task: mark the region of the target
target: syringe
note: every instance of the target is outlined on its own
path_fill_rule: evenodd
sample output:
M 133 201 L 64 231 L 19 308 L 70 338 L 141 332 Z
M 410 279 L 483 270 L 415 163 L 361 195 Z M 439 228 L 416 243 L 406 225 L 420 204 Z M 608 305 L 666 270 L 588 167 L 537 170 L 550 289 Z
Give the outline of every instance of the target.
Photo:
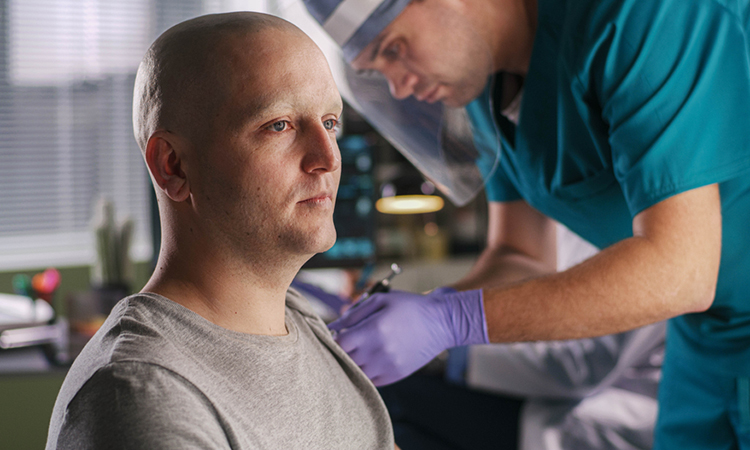
M 376 293 L 383 292 L 387 292 L 390 288 L 391 279 L 402 272 L 401 268 L 396 262 L 390 265 L 391 271 L 387 276 L 376 283 L 372 286 L 359 297 L 352 305 L 349 309 L 351 309 L 355 307 L 370 296 Z

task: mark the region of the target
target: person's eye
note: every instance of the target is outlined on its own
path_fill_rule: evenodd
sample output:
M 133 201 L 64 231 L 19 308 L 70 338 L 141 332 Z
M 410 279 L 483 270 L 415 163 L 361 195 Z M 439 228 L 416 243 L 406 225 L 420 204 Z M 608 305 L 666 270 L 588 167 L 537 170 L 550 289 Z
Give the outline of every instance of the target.
M 285 131 L 288 127 L 288 123 L 289 122 L 281 120 L 283 121 L 277 121 L 268 126 L 269 129 L 276 132 L 280 132 Z
M 402 47 L 400 43 L 397 41 L 384 47 L 381 52 L 382 57 L 389 61 L 394 61 L 399 59 L 401 55 Z
M 356 71 L 356 75 L 359 77 L 364 78 L 368 78 L 379 77 L 382 75 L 377 70 L 373 69 L 362 69 Z
M 338 127 L 339 121 L 336 119 L 328 119 L 324 121 L 323 122 L 324 127 L 328 130 L 336 130 Z

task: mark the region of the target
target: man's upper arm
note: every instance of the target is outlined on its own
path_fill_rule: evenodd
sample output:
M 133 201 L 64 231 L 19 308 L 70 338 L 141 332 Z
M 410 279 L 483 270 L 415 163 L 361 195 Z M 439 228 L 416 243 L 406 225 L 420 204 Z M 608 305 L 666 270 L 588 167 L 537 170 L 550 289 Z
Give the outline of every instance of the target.
M 663 282 L 668 280 L 673 281 L 675 286 L 681 287 L 680 291 L 690 303 L 686 312 L 706 310 L 713 301 L 715 293 L 721 256 L 722 228 L 721 203 L 718 185 L 714 184 L 681 193 L 655 204 L 636 215 L 633 221 L 633 233 L 635 237 L 647 240 L 674 265 L 659 278 Z
M 482 253 L 470 272 L 452 286 L 459 290 L 494 287 L 556 271 L 556 251 L 555 244 L 556 234 L 554 222 L 532 208 L 523 200 L 505 202 L 489 201 L 489 214 L 487 247 Z
M 93 375 L 79 391 L 67 407 L 57 443 L 57 449 L 206 449 L 231 448 L 225 434 L 210 403 L 194 386 L 178 375 L 164 368 L 150 364 L 135 362 L 124 362 L 106 366 Z
M 556 231 L 555 222 L 533 208 L 526 202 L 521 200 L 506 202 L 490 202 L 488 209 L 488 230 L 487 247 L 492 250 L 509 249 L 550 265 L 551 269 L 556 266 Z

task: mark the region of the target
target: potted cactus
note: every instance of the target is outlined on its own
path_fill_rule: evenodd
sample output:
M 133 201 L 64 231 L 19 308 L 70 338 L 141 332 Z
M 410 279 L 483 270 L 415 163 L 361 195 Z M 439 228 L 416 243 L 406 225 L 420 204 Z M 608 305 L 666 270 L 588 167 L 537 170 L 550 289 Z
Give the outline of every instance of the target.
M 128 218 L 118 223 L 116 219 L 114 203 L 110 200 L 102 197 L 97 204 L 92 224 L 96 242 L 96 259 L 91 271 L 91 281 L 92 287 L 98 294 L 103 314 L 108 314 L 116 302 L 130 294 L 133 280 L 133 265 L 129 255 L 134 225 L 133 219 Z

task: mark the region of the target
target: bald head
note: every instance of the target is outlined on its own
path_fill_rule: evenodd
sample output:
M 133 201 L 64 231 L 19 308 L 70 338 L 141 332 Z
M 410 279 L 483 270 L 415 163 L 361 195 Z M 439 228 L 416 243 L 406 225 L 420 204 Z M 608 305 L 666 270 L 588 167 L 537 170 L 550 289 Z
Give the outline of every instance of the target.
M 229 80 L 233 74 L 232 43 L 242 39 L 244 44 L 252 44 L 256 35 L 260 43 L 270 31 L 282 38 L 299 39 L 303 37 L 309 40 L 298 28 L 282 19 L 262 13 L 244 12 L 202 16 L 179 24 L 164 32 L 150 47 L 139 66 L 135 82 L 133 108 L 134 137 L 143 152 L 148 140 L 155 131 L 161 129 L 175 133 L 195 141 L 209 134 L 212 118 L 232 94 Z

